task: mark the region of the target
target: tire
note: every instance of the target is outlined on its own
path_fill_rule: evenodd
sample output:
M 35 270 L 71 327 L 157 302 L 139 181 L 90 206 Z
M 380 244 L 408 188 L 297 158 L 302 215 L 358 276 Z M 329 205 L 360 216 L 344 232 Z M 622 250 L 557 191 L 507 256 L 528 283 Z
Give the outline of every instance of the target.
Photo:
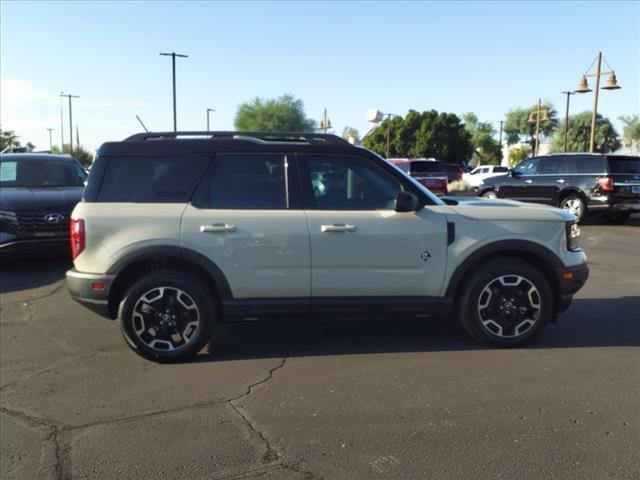
M 559 207 L 563 209 L 568 211 L 576 216 L 578 222 L 580 222 L 585 218 L 587 211 L 586 203 L 582 197 L 578 194 L 570 194 L 561 200 Z
M 605 214 L 604 217 L 607 222 L 613 224 L 623 224 L 629 221 L 631 214 L 632 213 L 626 212 L 623 213 L 622 213 Z
M 120 303 L 119 312 L 121 331 L 125 339 L 134 352 L 149 360 L 165 363 L 181 361 L 196 355 L 210 339 L 217 316 L 216 304 L 210 292 L 199 279 L 185 272 L 174 270 L 158 270 L 143 276 L 130 287 Z
M 482 198 L 491 199 L 496 199 L 498 198 L 497 193 L 493 190 L 488 190 L 481 195 Z
M 458 300 L 456 312 L 459 320 L 469 335 L 480 343 L 501 347 L 514 347 L 530 342 L 539 336 L 554 316 L 554 297 L 549 283 L 541 272 L 530 264 L 517 259 L 503 258 L 483 264 L 476 269 L 462 287 L 462 293 Z

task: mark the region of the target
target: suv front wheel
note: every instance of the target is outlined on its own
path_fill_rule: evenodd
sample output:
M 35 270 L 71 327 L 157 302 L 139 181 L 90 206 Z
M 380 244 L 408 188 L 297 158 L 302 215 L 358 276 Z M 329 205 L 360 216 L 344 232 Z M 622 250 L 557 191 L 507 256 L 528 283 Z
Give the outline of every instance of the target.
M 210 293 L 198 278 L 181 271 L 171 270 L 158 270 L 142 277 L 129 288 L 120 305 L 119 316 L 123 335 L 134 351 L 142 357 L 159 362 L 171 362 L 183 360 L 196 354 L 202 349 L 211 337 L 213 325 L 215 321 L 216 309 Z
M 554 308 L 554 301 L 551 287 L 542 273 L 530 264 L 516 259 L 505 258 L 481 265 L 471 276 L 463 287 L 457 310 L 459 319 L 467 332 L 479 342 L 496 346 L 516 346 L 532 340 L 542 332 L 553 316 Z

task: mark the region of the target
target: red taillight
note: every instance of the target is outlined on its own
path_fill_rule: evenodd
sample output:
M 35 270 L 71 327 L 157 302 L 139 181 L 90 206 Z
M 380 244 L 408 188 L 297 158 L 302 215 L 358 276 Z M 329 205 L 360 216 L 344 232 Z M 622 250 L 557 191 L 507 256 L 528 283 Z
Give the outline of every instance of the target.
M 609 177 L 603 177 L 598 179 L 598 184 L 601 190 L 606 191 L 613 191 L 614 189 L 614 183 L 613 178 Z
M 70 236 L 72 259 L 74 259 L 84 250 L 85 246 L 85 224 L 83 219 L 71 219 L 70 224 Z

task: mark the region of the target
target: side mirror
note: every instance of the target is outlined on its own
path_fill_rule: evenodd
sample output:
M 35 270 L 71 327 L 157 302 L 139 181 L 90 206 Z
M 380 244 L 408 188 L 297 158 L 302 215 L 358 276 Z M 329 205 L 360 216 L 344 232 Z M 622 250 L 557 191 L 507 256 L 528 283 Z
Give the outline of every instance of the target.
M 402 191 L 397 194 L 396 201 L 395 212 L 414 212 L 418 210 L 419 206 L 419 202 L 416 196 L 409 192 L 404 192 Z
M 522 177 L 522 173 L 519 173 L 521 172 L 515 170 L 511 170 L 511 175 L 513 178 L 517 178 Z

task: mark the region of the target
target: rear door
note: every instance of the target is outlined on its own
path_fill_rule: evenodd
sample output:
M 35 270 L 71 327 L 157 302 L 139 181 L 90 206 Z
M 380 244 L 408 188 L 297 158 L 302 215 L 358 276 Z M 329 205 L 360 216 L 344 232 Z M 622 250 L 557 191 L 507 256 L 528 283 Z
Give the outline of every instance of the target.
M 525 193 L 528 201 L 556 206 L 558 205 L 559 192 L 562 188 L 565 181 L 561 172 L 562 162 L 562 157 L 558 155 L 551 155 L 553 156 L 540 157 L 536 175 L 532 178 L 532 182 L 526 186 Z
M 309 233 L 298 190 L 297 176 L 291 173 L 290 154 L 237 153 L 239 154 L 217 154 L 210 169 L 194 198 L 184 211 L 181 228 L 182 247 L 203 254 L 218 266 L 228 281 L 234 300 L 261 301 L 280 299 L 295 299 L 299 305 L 308 305 L 311 287 Z
M 336 297 L 434 297 L 439 294 L 446 265 L 446 221 L 443 214 L 424 208 L 417 212 L 399 213 L 394 210 L 396 193 L 408 188 L 395 176 L 381 166 L 366 158 L 347 155 L 300 155 L 301 177 L 310 234 L 312 266 L 312 290 L 313 304 Z M 321 184 L 312 184 L 312 178 L 322 178 Z

